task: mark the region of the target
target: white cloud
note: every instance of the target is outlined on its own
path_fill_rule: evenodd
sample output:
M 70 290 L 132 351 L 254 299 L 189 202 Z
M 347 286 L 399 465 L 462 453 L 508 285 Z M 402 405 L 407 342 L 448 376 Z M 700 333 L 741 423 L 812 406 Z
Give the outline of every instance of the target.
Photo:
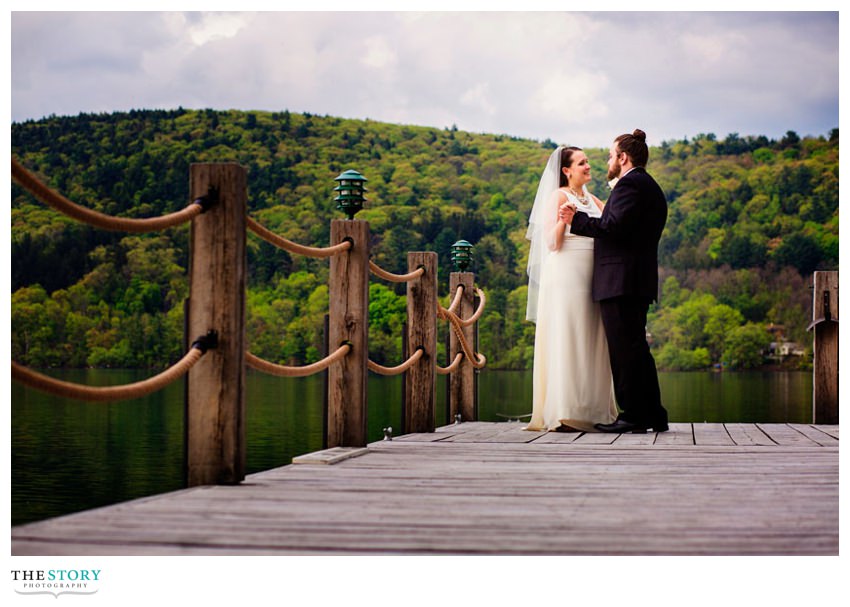
M 198 23 L 188 27 L 188 33 L 194 44 L 201 46 L 212 40 L 227 38 L 233 38 L 239 31 L 245 27 L 250 20 L 252 16 L 236 13 L 208 13 L 203 15 Z
M 591 119 L 602 118 L 608 116 L 608 108 L 605 100 L 607 88 L 607 78 L 601 74 L 564 71 L 560 73 L 554 73 L 544 81 L 532 96 L 532 103 L 529 109 L 541 111 L 547 119 L 557 120 L 565 124 L 575 125 Z
M 12 13 L 12 119 L 149 107 L 200 107 L 297 111 L 462 129 L 572 142 L 583 146 L 606 145 L 613 135 L 641 126 L 653 142 L 705 132 L 780 135 L 789 129 L 804 134 L 824 134 L 838 123 L 838 13 L 734 13 L 406 12 L 320 12 L 212 13 Z
M 463 105 L 482 112 L 488 115 L 492 115 L 496 113 L 496 107 L 493 102 L 489 91 L 490 85 L 485 82 L 479 82 L 467 90 L 461 95 L 460 100 Z
M 370 36 L 364 42 L 367 50 L 361 59 L 362 64 L 368 67 L 378 69 L 388 69 L 396 66 L 398 62 L 396 55 L 387 39 L 383 36 Z

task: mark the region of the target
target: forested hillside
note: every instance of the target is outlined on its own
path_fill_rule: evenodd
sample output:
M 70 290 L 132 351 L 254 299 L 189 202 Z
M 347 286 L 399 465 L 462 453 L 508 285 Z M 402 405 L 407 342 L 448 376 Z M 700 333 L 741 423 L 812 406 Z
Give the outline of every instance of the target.
M 373 259 L 388 271 L 406 272 L 406 251 L 431 249 L 440 255 L 440 288 L 446 304 L 450 245 L 462 237 L 474 244 L 477 281 L 489 298 L 479 331 L 489 368 L 527 368 L 531 366 L 534 326 L 525 321 L 526 220 L 542 168 L 554 142 L 302 114 L 178 109 L 50 118 L 11 125 L 13 155 L 71 200 L 106 213 L 130 217 L 157 216 L 186 206 L 190 163 L 236 161 L 248 169 L 249 213 L 263 225 L 296 242 L 318 246 L 328 244 L 330 219 L 343 216 L 334 206 L 334 176 L 353 168 L 368 178 L 367 206 L 357 217 L 371 222 Z M 722 140 L 709 133 L 651 148 L 649 168 L 669 196 L 670 216 L 661 244 L 662 300 L 652 313 L 649 326 L 660 365 L 666 368 L 702 368 L 721 361 L 738 368 L 760 364 L 759 350 L 775 337 L 766 329 L 780 327 L 788 339 L 808 343 L 811 271 L 838 268 L 838 129 L 824 137 L 802 139 L 790 131 L 780 141 L 729 134 Z M 183 301 L 187 295 L 188 226 L 144 236 L 105 232 L 78 224 L 45 207 L 16 185 L 12 185 L 12 358 L 31 366 L 160 367 L 181 356 Z M 248 341 L 253 354 L 288 365 L 310 362 L 320 357 L 322 317 L 327 311 L 327 261 L 287 255 L 251 235 L 249 241 Z M 373 279 L 370 288 L 370 357 L 378 363 L 399 363 L 401 326 L 405 319 L 404 287 Z M 593 191 L 605 199 L 606 149 L 588 149 L 594 171 Z

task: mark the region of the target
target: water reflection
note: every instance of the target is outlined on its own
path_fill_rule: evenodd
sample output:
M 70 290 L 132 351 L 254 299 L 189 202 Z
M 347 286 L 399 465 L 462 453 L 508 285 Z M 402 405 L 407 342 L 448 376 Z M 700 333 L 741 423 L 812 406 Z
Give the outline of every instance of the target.
M 12 508 L 12 524 L 113 503 L 136 497 L 173 490 L 183 486 L 183 430 L 182 385 L 178 383 L 145 398 L 109 404 L 87 403 L 54 397 L 28 389 L 13 381 L 12 388 L 11 478 Z M 76 370 L 52 374 L 69 381 L 97 385 L 130 383 L 139 379 L 139 373 L 134 371 L 92 371 Z
M 806 372 L 765 372 L 756 371 L 741 373 L 660 373 L 661 388 L 665 404 L 670 411 L 670 421 L 769 423 L 785 422 L 796 423 L 810 423 L 812 419 L 812 375 Z
M 49 396 L 12 382 L 12 454 L 11 509 L 13 525 L 181 488 L 183 484 L 184 440 L 183 383 L 178 382 L 143 399 L 114 403 L 86 403 Z M 752 373 L 661 373 L 660 378 L 663 397 L 672 421 L 811 423 L 812 375 L 806 372 Z M 322 449 L 324 385 L 321 376 L 284 379 L 249 371 L 247 386 L 247 473 L 288 464 L 293 456 Z M 520 415 L 531 411 L 531 373 L 484 371 L 479 376 L 479 418 L 485 421 L 499 421 L 499 414 Z M 368 441 L 381 440 L 384 428 L 391 425 L 398 436 L 402 417 L 402 378 L 369 375 Z M 144 372 L 121 370 L 63 370 L 50 373 L 65 380 L 93 385 L 128 384 L 148 376 Z M 437 376 L 436 425 L 446 424 L 446 378 Z

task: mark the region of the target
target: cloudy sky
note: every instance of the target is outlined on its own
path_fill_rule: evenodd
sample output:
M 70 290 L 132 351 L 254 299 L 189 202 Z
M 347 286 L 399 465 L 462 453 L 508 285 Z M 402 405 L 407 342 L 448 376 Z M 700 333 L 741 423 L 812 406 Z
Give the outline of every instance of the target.
M 838 124 L 839 96 L 838 12 L 504 12 L 342 12 L 330 10 L 319 12 L 11 12 L 11 120 L 146 108 L 202 108 L 307 112 L 318 114 L 504 134 L 588 146 L 605 146 L 617 134 L 639 127 L 648 132 L 651 145 L 700 133 L 781 136 L 791 129 L 802 135 L 825 135 Z

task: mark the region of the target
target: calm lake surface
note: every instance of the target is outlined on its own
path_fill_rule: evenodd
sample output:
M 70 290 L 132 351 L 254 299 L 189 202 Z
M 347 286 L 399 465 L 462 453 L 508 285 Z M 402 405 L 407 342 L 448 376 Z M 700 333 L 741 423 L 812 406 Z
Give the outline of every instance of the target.
M 183 488 L 184 434 L 183 381 L 142 399 L 113 403 L 89 403 L 53 397 L 12 382 L 11 479 L 11 525 L 15 525 Z M 732 372 L 660 373 L 663 400 L 673 422 L 812 422 L 812 372 L 777 372 Z M 319 376 L 300 378 L 277 378 L 249 371 L 247 390 L 247 473 L 252 473 L 291 463 L 291 457 L 323 448 L 323 379 Z M 531 413 L 531 371 L 483 371 L 479 376 L 479 418 L 483 421 L 500 421 L 499 415 Z M 392 426 L 398 435 L 401 421 L 401 377 L 372 376 L 369 381 L 368 437 L 371 442 L 383 438 L 383 427 Z M 125 384 L 148 377 L 151 373 L 134 370 L 51 370 L 48 374 L 65 380 L 92 385 Z M 445 377 L 437 376 L 437 426 L 446 424 Z

